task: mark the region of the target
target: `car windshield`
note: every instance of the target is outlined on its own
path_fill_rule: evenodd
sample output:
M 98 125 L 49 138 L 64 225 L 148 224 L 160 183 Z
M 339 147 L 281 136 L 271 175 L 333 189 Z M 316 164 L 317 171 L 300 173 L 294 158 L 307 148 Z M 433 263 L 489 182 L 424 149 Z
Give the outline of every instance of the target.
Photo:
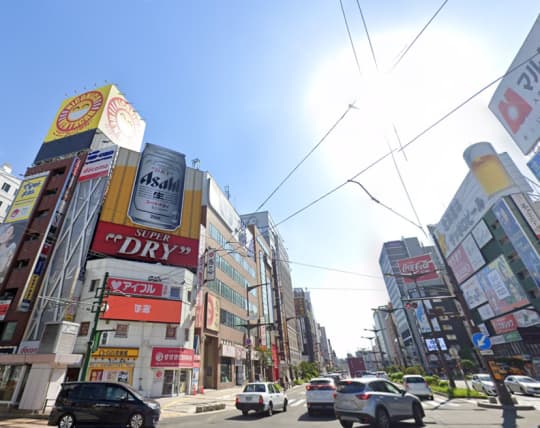
M 482 381 L 491 381 L 491 379 L 489 375 L 478 375 L 478 379 Z
M 257 392 L 262 393 L 266 392 L 266 389 L 264 384 L 249 384 L 244 388 L 243 392 Z
M 331 379 L 314 379 L 310 381 L 311 386 L 312 385 L 327 385 L 333 382 L 332 381 Z
M 366 387 L 365 383 L 360 382 L 348 381 L 341 381 L 340 383 L 339 381 L 337 388 L 337 392 L 342 393 L 360 393 L 364 391 Z
M 538 383 L 533 378 L 527 377 L 517 377 L 516 380 L 523 383 Z
M 408 378 L 404 378 L 404 382 L 409 383 L 423 383 L 425 382 L 423 378 L 421 377 L 406 377 Z

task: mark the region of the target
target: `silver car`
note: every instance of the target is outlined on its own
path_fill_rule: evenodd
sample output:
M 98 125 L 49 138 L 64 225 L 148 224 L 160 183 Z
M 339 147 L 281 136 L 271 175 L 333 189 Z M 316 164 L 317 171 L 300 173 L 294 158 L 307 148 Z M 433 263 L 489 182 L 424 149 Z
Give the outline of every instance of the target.
M 472 374 L 472 386 L 476 391 L 485 393 L 487 395 L 497 395 L 497 391 L 494 383 L 492 379 L 489 374 Z
M 418 398 L 384 379 L 363 377 L 343 380 L 338 383 L 334 405 L 335 414 L 342 427 L 351 428 L 354 422 L 365 424 L 370 424 L 378 428 L 388 428 L 392 422 L 408 419 L 414 419 L 416 426 L 423 426 L 424 410 Z
M 510 393 L 519 392 L 530 395 L 540 394 L 540 382 L 528 376 L 509 376 L 503 381 L 506 387 Z

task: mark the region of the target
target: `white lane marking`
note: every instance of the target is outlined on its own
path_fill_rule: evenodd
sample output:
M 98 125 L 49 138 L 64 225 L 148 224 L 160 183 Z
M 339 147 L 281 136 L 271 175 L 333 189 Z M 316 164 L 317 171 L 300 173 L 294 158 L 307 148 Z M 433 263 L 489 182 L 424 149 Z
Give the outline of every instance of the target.
M 297 401 L 296 401 L 290 405 L 292 406 L 290 407 L 295 407 L 300 405 L 304 403 L 305 403 L 306 400 L 305 399 L 301 399 Z

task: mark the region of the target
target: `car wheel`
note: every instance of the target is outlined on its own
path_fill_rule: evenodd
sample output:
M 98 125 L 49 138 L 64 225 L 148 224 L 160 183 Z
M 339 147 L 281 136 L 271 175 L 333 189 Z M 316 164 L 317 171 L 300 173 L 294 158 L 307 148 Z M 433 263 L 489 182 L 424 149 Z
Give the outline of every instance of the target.
M 390 428 L 391 422 L 387 410 L 381 407 L 376 410 L 375 418 L 375 422 L 374 426 L 377 428 Z
M 128 424 L 128 428 L 143 428 L 144 426 L 144 416 L 140 413 L 135 413 L 130 416 Z
M 413 417 L 415 421 L 416 426 L 424 426 L 423 419 L 423 412 L 420 404 L 416 403 L 413 403 L 412 411 Z
M 75 426 L 75 420 L 72 414 L 64 414 L 59 418 L 58 425 L 59 428 L 74 428 Z
M 343 428 L 352 428 L 353 424 L 353 422 L 351 421 L 341 420 L 340 418 L 340 423 Z
M 247 410 L 243 410 L 242 413 L 243 416 L 247 416 L 248 415 L 248 411 Z
M 272 416 L 273 414 L 273 406 L 271 402 L 270 401 L 268 408 L 266 412 L 267 416 Z
M 288 400 L 285 400 L 283 406 L 283 412 L 286 412 L 287 410 Z

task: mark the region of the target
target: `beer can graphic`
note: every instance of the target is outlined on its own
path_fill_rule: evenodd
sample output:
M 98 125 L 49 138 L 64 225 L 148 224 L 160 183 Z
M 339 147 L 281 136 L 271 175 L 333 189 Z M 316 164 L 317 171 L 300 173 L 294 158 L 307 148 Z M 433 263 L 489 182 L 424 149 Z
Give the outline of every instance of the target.
M 136 175 L 134 182 L 128 211 L 128 215 L 133 222 L 141 225 L 164 230 L 174 230 L 178 228 L 181 222 L 183 197 L 186 168 L 185 155 L 172 150 L 148 143 L 147 142 L 140 158 Z
M 513 184 L 511 179 L 494 149 L 490 143 L 486 142 L 480 142 L 472 145 L 467 148 L 464 153 L 464 158 L 472 172 L 487 196 L 491 196 L 498 192 L 507 188 Z

